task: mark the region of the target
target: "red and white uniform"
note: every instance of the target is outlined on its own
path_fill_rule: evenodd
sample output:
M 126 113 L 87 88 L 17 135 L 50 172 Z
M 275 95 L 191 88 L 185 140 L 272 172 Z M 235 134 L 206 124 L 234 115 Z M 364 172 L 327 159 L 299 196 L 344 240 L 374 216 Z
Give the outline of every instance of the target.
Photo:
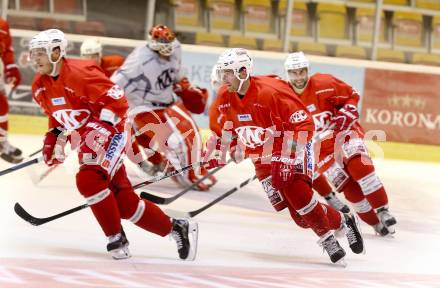
M 127 58 L 124 63 L 113 75 L 111 79 L 123 88 L 127 97 L 130 107 L 130 115 L 133 119 L 133 124 L 138 143 L 145 148 L 164 154 L 175 170 L 199 161 L 201 157 L 202 142 L 198 127 L 192 117 L 191 113 L 202 113 L 205 109 L 208 91 L 191 86 L 181 72 L 181 50 L 180 43 L 176 40 L 173 53 L 169 57 L 169 61 L 161 58 L 159 54 L 145 45 L 136 48 Z M 175 180 L 181 185 L 186 186 L 196 182 L 200 176 L 208 172 L 204 169 L 196 169 L 176 176 Z M 149 159 L 152 163 L 159 165 L 163 160 L 159 153 L 154 153 Z M 206 186 L 200 186 L 199 189 L 206 189 Z
M 20 77 L 17 65 L 15 64 L 14 55 L 14 51 L 12 45 L 12 41 L 9 29 L 9 25 L 4 19 L 0 18 L 0 84 L 0 141 L 5 141 L 7 136 L 8 126 L 8 115 L 9 109 L 7 96 L 5 90 L 5 81 L 8 76 L 13 76 L 16 78 L 12 88 L 14 88 L 20 83 L 21 77 Z M 7 71 L 13 72 L 18 75 L 9 75 Z
M 122 163 L 126 141 L 126 136 L 124 128 L 128 105 L 122 89 L 108 79 L 94 61 L 67 59 L 63 59 L 61 70 L 57 77 L 37 74 L 32 85 L 33 97 L 49 118 L 49 129 L 68 130 L 72 132 L 72 144 L 78 148 L 80 169 L 76 176 L 77 189 L 86 199 L 104 232 L 108 236 L 118 234 L 121 230 L 121 218 L 130 220 L 139 226 L 147 230 L 163 236 L 167 235 L 171 230 L 170 219 L 156 206 L 150 202 L 140 199 L 135 193 L 126 175 L 125 168 Z
M 319 174 L 314 175 L 320 177 L 324 175 L 337 191 L 343 191 L 348 201 L 350 201 L 361 218 L 370 225 L 375 225 L 379 221 L 372 208 L 382 207 L 388 203 L 387 196 L 380 180 L 374 171 L 374 167 L 368 155 L 367 149 L 363 140 L 364 132 L 357 120 L 347 131 L 337 131 L 322 141 L 315 143 L 315 149 L 319 154 L 317 165 Z M 353 105 L 357 107 L 360 96 L 358 92 L 347 84 L 331 75 L 318 73 L 310 77 L 306 87 L 299 96 L 313 117 L 315 124 L 318 133 L 329 129 L 333 119 L 337 116 L 338 111 L 346 105 Z M 320 187 L 313 187 L 320 193 Z
M 252 76 L 250 80 L 250 86 L 242 99 L 235 93 L 229 92 L 224 84 L 218 91 L 217 98 L 210 108 L 210 128 L 221 138 L 221 133 L 229 132 L 238 139 L 238 145 L 242 145 L 247 157 L 253 158 L 256 174 L 273 206 L 278 211 L 288 207 L 294 221 L 300 226 L 306 228 L 312 228 L 317 235 L 322 236 L 331 229 L 336 229 L 340 227 L 341 219 L 339 213 L 330 207 L 323 208 L 324 204 L 320 204 L 313 196 L 311 185 L 313 170 L 313 150 L 310 142 L 314 129 L 314 125 L 310 114 L 300 100 L 291 91 L 289 84 L 272 76 Z M 303 149 L 299 149 L 295 155 L 294 170 L 295 177 L 292 184 L 278 191 L 272 187 L 271 166 L 271 156 L 280 152 L 283 143 L 289 134 L 294 141 L 302 144 Z

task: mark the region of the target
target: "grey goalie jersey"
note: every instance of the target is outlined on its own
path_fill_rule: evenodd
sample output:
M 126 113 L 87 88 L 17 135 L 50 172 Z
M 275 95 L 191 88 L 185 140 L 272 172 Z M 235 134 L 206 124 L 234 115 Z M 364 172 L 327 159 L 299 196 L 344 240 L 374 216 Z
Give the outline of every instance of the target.
M 181 79 L 181 44 L 176 40 L 173 52 L 169 60 L 161 59 L 158 53 L 152 50 L 145 45 L 140 46 L 134 49 L 126 59 L 123 65 L 112 75 L 111 80 L 123 88 L 126 96 L 129 103 L 131 115 L 158 109 L 163 109 L 175 101 L 173 90 L 173 85 Z

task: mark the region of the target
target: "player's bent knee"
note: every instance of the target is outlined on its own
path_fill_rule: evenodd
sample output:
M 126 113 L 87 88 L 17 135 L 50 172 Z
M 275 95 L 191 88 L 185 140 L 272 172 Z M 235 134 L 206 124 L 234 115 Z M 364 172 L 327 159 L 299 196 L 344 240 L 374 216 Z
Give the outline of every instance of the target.
M 145 204 L 143 200 L 140 200 L 138 196 L 132 191 L 124 190 L 117 193 L 116 198 L 121 217 L 121 218 L 130 220 L 135 224 L 142 216 L 145 210 Z
M 107 188 L 108 186 L 108 177 L 106 173 L 97 168 L 93 167 L 88 167 L 84 168 L 81 168 L 79 172 L 76 175 L 76 184 L 79 191 L 84 197 L 89 197 Z

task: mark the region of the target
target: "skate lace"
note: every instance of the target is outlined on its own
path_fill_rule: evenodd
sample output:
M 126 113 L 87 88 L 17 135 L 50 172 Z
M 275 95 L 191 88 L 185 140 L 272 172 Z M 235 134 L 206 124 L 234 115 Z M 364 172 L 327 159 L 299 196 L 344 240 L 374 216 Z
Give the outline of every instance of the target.
M 180 249 L 184 246 L 183 245 L 182 237 L 179 232 L 173 231 L 171 235 L 174 240 L 176 241 L 178 249 Z
M 350 245 L 355 243 L 359 241 L 358 240 L 354 231 L 351 226 L 346 225 L 345 228 L 346 226 L 346 233 L 347 239 Z
M 340 250 L 339 246 L 336 241 L 333 240 L 335 239 L 332 239 L 322 242 L 322 245 L 325 250 L 330 254 L 328 255 L 332 255 L 334 254 Z

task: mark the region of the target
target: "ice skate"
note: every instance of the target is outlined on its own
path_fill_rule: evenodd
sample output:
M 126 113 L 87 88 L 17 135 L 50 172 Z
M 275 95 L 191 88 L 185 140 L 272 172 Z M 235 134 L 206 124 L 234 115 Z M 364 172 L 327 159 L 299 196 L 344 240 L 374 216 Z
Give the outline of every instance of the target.
M 130 258 L 131 256 L 129 249 L 128 250 L 129 243 L 123 230 L 121 230 L 121 232 L 115 235 L 108 237 L 107 251 L 111 254 L 114 259 L 118 260 Z
M 335 192 L 331 192 L 325 197 L 324 197 L 326 201 L 330 206 L 339 211 L 343 213 L 349 213 L 350 211 L 349 207 L 340 200 L 337 196 Z
M 343 225 L 345 234 L 347 238 L 350 248 L 353 252 L 354 253 L 358 254 L 365 253 L 364 245 L 362 236 L 359 223 L 356 216 L 350 213 L 346 214 L 343 214 L 344 220 Z
M 387 229 L 390 234 L 394 234 L 395 232 L 395 228 L 394 226 L 397 222 L 395 218 L 395 217 L 390 214 L 387 206 L 385 206 L 377 209 L 376 208 L 376 212 L 381 224 Z
M 195 259 L 197 251 L 198 233 L 198 224 L 189 219 L 173 219 L 173 226 L 171 236 L 176 242 L 180 259 L 187 260 L 191 261 Z
M 22 151 L 19 149 L 13 146 L 6 140 L 7 141 L 4 141 L 0 142 L 0 157 L 4 160 L 10 163 L 16 164 L 19 163 L 23 161 Z
M 318 242 L 319 245 L 323 247 L 323 248 L 328 254 L 332 263 L 340 263 L 345 266 L 345 262 L 343 260 L 346 254 L 346 253 L 330 230 L 329 232 L 323 235 Z

